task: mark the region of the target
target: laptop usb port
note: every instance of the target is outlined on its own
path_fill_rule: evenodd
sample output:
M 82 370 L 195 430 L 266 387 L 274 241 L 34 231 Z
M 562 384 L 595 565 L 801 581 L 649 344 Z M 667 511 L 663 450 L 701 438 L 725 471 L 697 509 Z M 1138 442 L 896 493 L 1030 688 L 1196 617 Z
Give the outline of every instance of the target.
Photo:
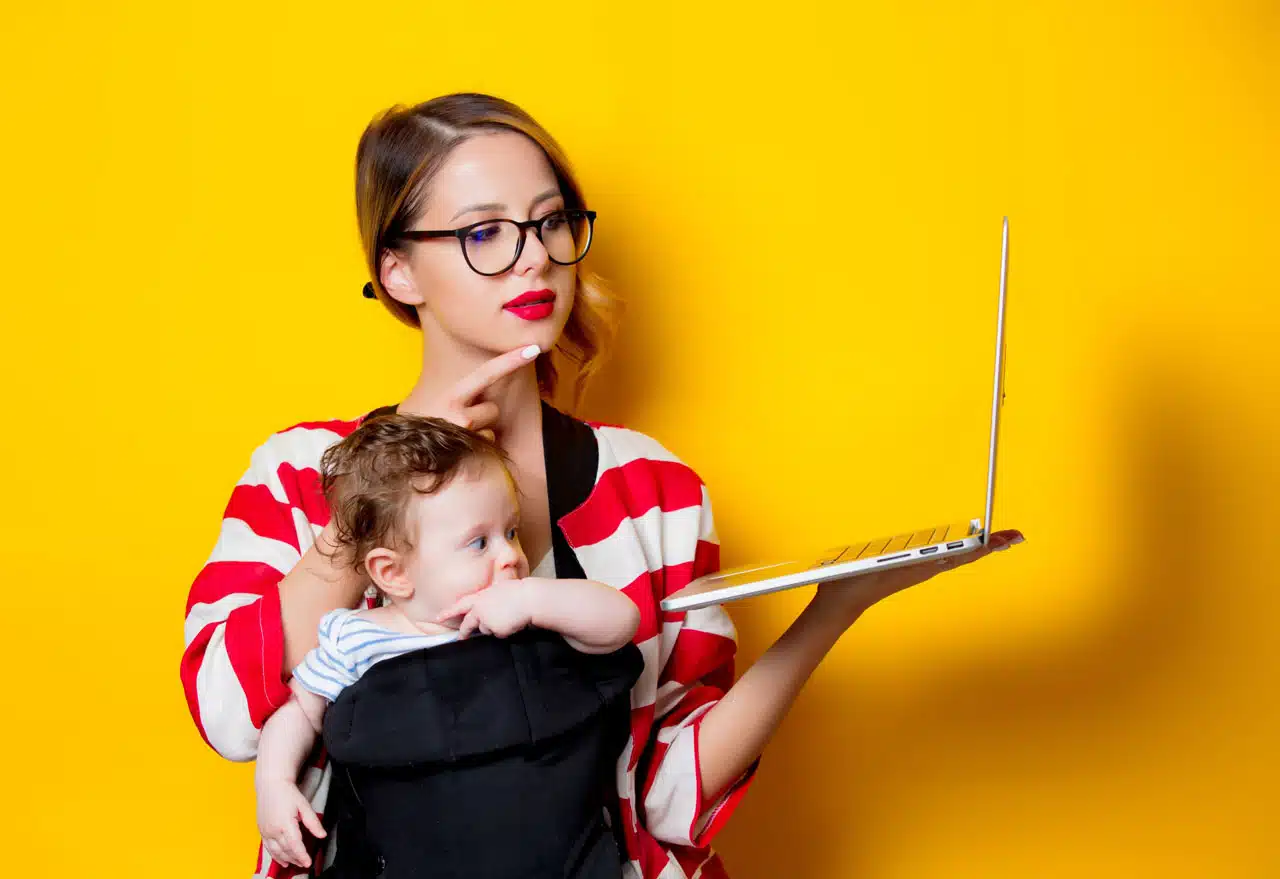
M 963 541 L 958 541 L 947 544 L 947 549 L 951 550 L 956 549 L 963 547 Z
M 919 550 L 920 555 L 926 555 L 934 553 L 938 551 L 939 547 L 935 546 L 931 547 L 926 547 Z

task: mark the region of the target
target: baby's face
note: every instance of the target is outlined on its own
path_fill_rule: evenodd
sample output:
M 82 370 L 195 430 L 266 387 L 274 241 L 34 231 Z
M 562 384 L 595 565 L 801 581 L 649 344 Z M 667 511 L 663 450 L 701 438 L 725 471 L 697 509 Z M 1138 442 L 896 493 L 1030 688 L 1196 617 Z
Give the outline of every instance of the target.
M 435 493 L 412 500 L 409 512 L 414 548 L 407 560 L 407 574 L 415 588 L 413 600 L 420 612 L 432 618 L 463 596 L 483 589 L 499 581 L 525 578 L 529 575 L 528 562 L 518 540 L 519 509 L 513 483 L 506 469 L 494 459 L 484 458 L 468 462 L 446 487 Z

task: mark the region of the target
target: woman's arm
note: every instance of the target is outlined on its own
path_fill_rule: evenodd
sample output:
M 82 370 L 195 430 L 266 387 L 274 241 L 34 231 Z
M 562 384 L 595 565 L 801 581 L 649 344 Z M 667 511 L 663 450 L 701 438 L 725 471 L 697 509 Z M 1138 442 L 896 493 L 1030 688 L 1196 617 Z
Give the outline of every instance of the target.
M 971 563 L 992 552 L 1021 542 L 1021 535 L 1014 531 L 994 533 L 988 547 L 939 565 L 924 564 L 891 570 L 824 585 L 788 630 L 754 663 L 702 719 L 698 744 L 702 792 L 709 798 L 717 795 L 740 777 L 757 760 L 811 674 L 842 635 L 869 607 L 886 597 L 961 564 Z
M 204 738 L 220 755 L 239 762 L 255 759 L 260 731 L 268 716 L 289 699 L 288 672 L 315 641 L 317 623 L 325 611 L 358 601 L 359 586 L 325 573 L 328 560 L 312 549 L 314 531 L 328 519 L 313 478 L 322 450 L 339 438 L 339 433 L 321 426 L 302 425 L 274 435 L 254 452 L 248 468 L 234 489 L 225 511 L 217 543 L 188 593 L 181 678 L 190 712 Z
M 368 581 L 348 566 L 337 563 L 329 525 L 316 537 L 316 544 L 303 555 L 300 561 L 278 584 L 284 643 L 283 669 L 286 673 L 299 665 L 308 652 L 317 645 L 317 633 L 320 622 L 326 613 L 339 608 L 354 609 L 361 600 Z

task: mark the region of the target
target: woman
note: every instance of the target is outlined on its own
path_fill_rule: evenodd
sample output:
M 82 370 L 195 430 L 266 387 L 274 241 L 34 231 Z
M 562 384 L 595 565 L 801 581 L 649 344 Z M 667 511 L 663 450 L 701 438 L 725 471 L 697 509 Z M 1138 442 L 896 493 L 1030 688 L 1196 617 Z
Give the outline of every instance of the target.
M 706 491 L 698 476 L 652 439 L 628 430 L 586 425 L 546 405 L 559 377 L 550 357 L 556 348 L 575 366 L 576 390 L 591 376 L 610 340 L 610 300 L 596 277 L 580 263 L 590 245 L 594 219 L 561 151 L 548 133 L 515 105 L 485 95 L 454 95 L 382 114 L 367 127 L 357 151 L 357 213 L 374 297 L 423 334 L 422 370 L 416 383 L 399 405 L 378 410 L 438 416 L 493 435 L 510 457 L 526 513 L 518 535 L 536 575 L 600 580 L 626 592 L 642 611 L 637 642 L 646 666 L 632 693 L 631 738 L 619 761 L 613 825 L 628 858 L 628 875 L 647 879 L 726 875 L 709 844 L 745 792 L 760 754 L 805 681 L 848 626 L 876 601 L 984 552 L 938 566 L 906 568 L 822 587 L 795 623 L 735 684 L 733 625 L 720 607 L 666 614 L 658 605 L 663 596 L 718 568 L 718 548 Z M 290 672 L 317 642 L 317 626 L 326 612 L 360 603 L 366 583 L 328 561 L 328 515 L 315 480 L 321 453 L 357 427 L 359 421 L 301 424 L 270 437 L 254 454 L 225 511 L 220 539 L 188 595 L 182 675 L 190 710 L 207 743 L 230 760 L 253 760 L 262 723 L 288 698 Z M 323 858 L 352 858 L 361 845 L 359 804 L 331 781 L 320 757 L 302 779 L 314 807 L 333 826 Z M 258 872 L 272 877 L 291 875 L 260 852 Z M 1015 531 L 993 535 L 989 549 L 1003 548 L 1021 539 Z

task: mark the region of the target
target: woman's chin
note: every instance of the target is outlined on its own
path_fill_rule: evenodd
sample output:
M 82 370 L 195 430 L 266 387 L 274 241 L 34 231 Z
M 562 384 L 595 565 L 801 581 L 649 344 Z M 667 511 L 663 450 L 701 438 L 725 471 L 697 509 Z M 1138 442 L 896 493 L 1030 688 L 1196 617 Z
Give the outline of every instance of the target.
M 537 345 L 544 353 L 552 350 L 559 339 L 563 325 L 552 318 L 545 321 L 529 322 L 529 326 L 512 328 L 511 332 L 502 334 L 501 344 L 496 348 L 495 355 L 530 345 Z

